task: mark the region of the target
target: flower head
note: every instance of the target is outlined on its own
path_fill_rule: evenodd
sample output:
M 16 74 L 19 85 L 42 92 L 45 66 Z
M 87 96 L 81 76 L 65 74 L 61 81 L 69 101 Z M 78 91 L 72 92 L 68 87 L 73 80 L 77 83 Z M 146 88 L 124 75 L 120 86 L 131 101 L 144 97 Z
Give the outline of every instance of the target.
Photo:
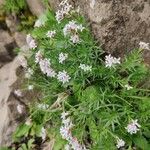
M 46 138 L 46 129 L 43 127 L 42 127 L 41 131 L 41 135 L 43 142 Z
M 30 68 L 29 67 L 25 73 L 25 78 L 30 79 L 33 74 L 33 70 Z
M 141 42 L 139 43 L 140 49 L 150 50 L 149 43 Z
M 53 31 L 48 31 L 46 34 L 47 37 L 49 38 L 53 38 L 55 36 L 56 32 L 55 30 Z
M 125 129 L 127 130 L 127 132 L 131 134 L 132 136 L 132 134 L 136 134 L 137 132 L 137 130 L 138 132 L 140 127 L 142 127 L 136 122 L 139 120 L 135 119 L 137 120 L 132 120 L 131 123 L 129 123 Z
M 26 38 L 26 41 L 30 49 L 34 49 L 38 46 L 37 45 L 35 41 L 29 33 Z
M 28 85 L 28 90 L 33 90 L 34 86 L 32 85 Z
M 79 24 L 75 23 L 77 22 L 73 20 L 71 21 L 69 21 L 69 23 L 65 25 L 64 29 L 63 30 L 64 36 L 71 34 L 75 34 L 78 30 L 81 31 L 83 31 L 84 27 L 83 28 L 82 24 L 77 25 Z
M 70 118 L 68 117 L 66 116 L 68 116 L 68 112 L 63 112 L 61 115 L 62 122 L 62 126 L 60 128 L 60 133 L 63 139 L 67 140 L 69 144 L 67 145 L 66 145 L 65 149 L 68 150 L 72 150 L 70 149 L 77 150 L 86 150 L 85 146 L 80 144 L 77 139 L 78 138 L 73 137 L 71 131 L 71 127 L 72 129 L 73 125 Z
M 19 97 L 22 97 L 23 96 L 21 91 L 22 90 L 18 89 L 14 91 L 14 94 Z
M 35 54 L 35 62 L 37 63 L 41 62 L 39 61 L 42 60 L 42 56 L 43 57 L 40 50 Z
M 36 106 L 40 109 L 45 110 L 49 107 L 49 105 L 45 104 L 38 104 L 38 106 Z
M 73 34 L 70 38 L 70 41 L 73 41 L 71 42 L 75 44 L 80 42 L 79 36 L 76 34 L 74 36 Z
M 56 13 L 56 19 L 58 23 L 62 22 L 60 21 L 63 20 L 66 15 L 68 15 L 72 8 L 72 7 L 68 2 L 67 0 L 63 0 L 59 5 L 60 8 L 59 9 Z
M 83 70 L 84 72 L 91 71 L 92 70 L 92 66 L 87 65 L 83 64 L 80 64 L 79 68 Z
M 118 138 L 117 141 L 117 145 L 116 145 L 118 149 L 125 146 L 125 141 L 123 141 L 123 140 Z
M 68 58 L 68 54 L 64 53 L 60 53 L 59 56 L 59 63 L 61 63 L 61 64 Z
M 57 75 L 57 79 L 64 84 L 65 83 L 69 82 L 69 81 L 71 78 L 64 69 L 63 71 L 59 71 Z
M 116 58 L 111 56 L 111 54 L 110 54 L 106 56 L 105 57 L 105 66 L 111 68 L 109 67 L 113 67 L 117 64 L 120 64 L 120 58 Z
M 128 90 L 133 89 L 133 87 L 128 84 L 127 83 L 124 87 Z
M 18 104 L 17 106 L 17 110 L 21 115 L 23 113 L 24 107 L 23 105 Z

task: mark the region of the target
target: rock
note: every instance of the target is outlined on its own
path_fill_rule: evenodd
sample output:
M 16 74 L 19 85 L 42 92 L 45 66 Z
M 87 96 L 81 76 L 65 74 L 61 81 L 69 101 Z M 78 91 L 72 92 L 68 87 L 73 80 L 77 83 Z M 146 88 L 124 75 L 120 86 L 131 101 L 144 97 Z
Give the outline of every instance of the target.
M 109 53 L 112 53 L 116 55 L 122 56 L 126 53 L 135 48 L 139 47 L 139 42 L 142 41 L 146 42 L 150 42 L 150 5 L 149 1 L 139 0 L 119 0 L 121 1 L 115 0 L 81 0 L 70 0 L 71 3 L 77 8 L 79 5 L 81 13 L 85 15 L 88 21 L 90 21 L 92 31 L 96 39 L 102 44 L 102 48 Z M 52 7 L 57 8 L 59 2 L 56 3 L 54 0 L 49 0 L 50 3 Z
M 0 0 L 0 7 L 3 3 L 4 5 L 4 0 Z
M 9 117 L 10 113 L 9 107 L 8 106 L 7 101 L 9 97 L 11 92 L 11 88 L 9 87 L 17 80 L 16 71 L 17 67 L 18 69 L 19 63 L 18 64 L 17 59 L 14 59 L 14 61 L 4 66 L 0 69 L 0 87 L 1 91 L 0 98 L 0 119 L 1 117 L 0 126 L 0 146 L 4 146 L 8 144 L 9 146 L 11 139 L 10 141 L 10 137 L 5 134 L 7 129 L 8 129 L 9 123 L 11 122 L 11 118 Z
M 14 40 L 8 32 L 9 31 L 1 30 L 0 31 L 0 42 L 3 43 L 1 42 L 5 43 L 3 45 L 9 44 L 10 43 L 14 41 Z
M 12 61 L 15 55 L 14 56 L 13 50 L 16 46 L 16 44 L 14 40 L 9 34 L 8 32 L 4 30 L 0 30 L 0 34 L 1 32 L 0 37 L 0 62 L 3 63 L 4 63 Z
M 11 33 L 17 32 L 17 26 L 19 22 L 17 21 L 17 17 L 14 15 L 10 15 L 6 17 L 5 20 L 6 24 L 9 29 Z
M 15 40 L 17 45 L 21 48 L 22 47 L 25 45 L 26 45 L 26 35 L 23 33 L 19 32 L 15 32 L 14 37 Z
M 42 14 L 44 13 L 45 9 L 45 8 L 41 0 L 26 0 L 28 4 L 29 8 L 32 13 L 38 17 Z

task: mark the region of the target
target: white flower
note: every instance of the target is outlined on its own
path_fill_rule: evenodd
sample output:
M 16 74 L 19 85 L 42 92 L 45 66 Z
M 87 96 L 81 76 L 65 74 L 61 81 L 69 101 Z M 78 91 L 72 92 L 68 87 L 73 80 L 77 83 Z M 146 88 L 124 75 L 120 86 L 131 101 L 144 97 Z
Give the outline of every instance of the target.
M 24 68 L 27 68 L 27 62 L 26 58 L 22 55 L 21 54 L 18 58 L 19 61 L 21 66 Z
M 64 29 L 63 30 L 64 36 L 65 36 L 72 33 L 73 34 L 77 32 L 78 30 L 83 31 L 83 29 L 86 29 L 81 25 L 83 24 L 79 24 L 79 25 L 75 22 L 77 21 L 71 20 L 73 21 L 69 21 L 69 23 L 65 25 Z
M 43 56 L 42 55 L 40 49 L 35 55 L 35 62 L 38 63 L 39 63 Z
M 124 87 L 128 90 L 133 89 L 133 87 L 128 84 L 127 83 Z
M 63 12 L 61 11 L 63 10 L 58 10 L 56 13 L 56 16 L 55 16 L 58 23 L 62 22 L 60 21 L 63 20 L 64 16 Z
M 83 71 L 88 72 L 86 71 L 91 71 L 92 70 L 92 66 L 86 65 L 84 64 L 80 64 L 79 69 L 80 67 Z
M 82 24 L 80 24 L 81 25 L 77 25 L 79 26 L 77 27 L 79 31 L 80 29 L 81 33 L 85 28 L 85 26 L 84 28 Z
M 53 31 L 48 31 L 46 34 L 47 37 L 49 38 L 53 38 L 55 36 L 56 32 L 55 30 Z
M 61 119 L 65 119 L 67 115 L 68 117 L 69 113 L 68 112 L 64 112 L 62 113 L 61 114 Z
M 20 89 L 18 89 L 14 91 L 14 94 L 19 97 L 22 97 L 22 93 Z
M 40 109 L 46 110 L 49 106 L 50 105 L 44 104 L 38 104 L 37 108 L 38 107 Z
M 66 0 L 62 1 L 59 5 L 60 9 L 56 12 L 56 19 L 59 24 L 61 21 L 61 19 L 62 21 L 66 14 L 67 15 L 68 15 L 72 7 L 68 2 L 69 1 Z
M 59 56 L 59 63 L 61 63 L 61 64 L 68 58 L 68 54 L 64 53 L 60 53 Z
M 69 139 L 71 135 L 70 130 L 69 132 L 70 129 L 69 128 L 65 126 L 61 126 L 60 129 L 60 133 L 63 139 L 69 140 Z
M 34 86 L 32 85 L 28 85 L 28 90 L 33 90 Z
M 21 115 L 23 113 L 24 107 L 23 105 L 18 104 L 17 106 L 17 110 Z
M 26 38 L 26 41 L 30 49 L 34 49 L 38 46 L 37 45 L 35 41 L 31 36 L 29 33 Z
M 106 56 L 105 57 L 105 66 L 110 68 L 111 67 L 115 66 L 116 64 L 120 64 L 120 58 L 116 58 L 111 56 L 111 54 L 110 54 Z
M 116 145 L 118 149 L 125 146 L 125 141 L 123 141 L 123 140 L 118 138 L 117 141 L 117 145 Z
M 34 27 L 40 27 L 44 25 L 45 23 L 41 20 L 39 19 L 35 22 Z
M 140 127 L 142 127 L 136 122 L 139 120 L 135 119 L 137 120 L 132 120 L 131 123 L 129 123 L 125 129 L 127 130 L 127 132 L 131 134 L 132 136 L 132 134 L 136 134 L 137 132 L 137 130 L 138 132 Z
M 45 58 L 41 60 L 40 61 L 39 63 L 41 71 L 45 74 L 46 74 L 51 64 L 49 60 L 46 58 Z
M 46 138 L 46 131 L 44 127 L 42 127 L 41 131 L 41 135 L 43 142 Z
M 76 35 L 72 35 L 70 38 L 71 41 L 75 44 L 75 43 L 79 43 L 80 41 L 79 36 L 75 34 Z
M 149 43 L 141 42 L 139 43 L 140 49 L 150 50 Z
M 33 70 L 30 68 L 28 68 L 25 74 L 25 78 L 26 78 L 30 79 L 33 74 Z
M 55 77 L 57 74 L 52 68 L 48 68 L 47 72 L 46 72 L 48 77 Z
M 61 73 L 61 71 L 58 72 L 57 79 L 64 84 L 65 83 L 70 81 L 68 80 L 72 79 L 70 77 L 64 69 Z
M 69 117 L 66 116 L 68 116 L 68 112 L 63 112 L 61 115 L 62 122 L 62 126 L 60 128 L 60 133 L 63 139 L 67 140 L 69 144 L 65 146 L 65 150 L 72 150 L 70 149 L 77 150 L 86 150 L 85 146 L 84 145 L 80 145 L 80 144 L 76 138 L 72 136 L 71 129 L 73 126 L 73 125 Z
M 41 60 L 40 59 L 39 66 L 40 64 L 40 68 L 43 73 L 44 74 L 45 74 L 49 77 L 55 77 L 56 76 L 56 72 L 52 69 L 50 65 L 51 65 L 50 61 L 46 58 Z

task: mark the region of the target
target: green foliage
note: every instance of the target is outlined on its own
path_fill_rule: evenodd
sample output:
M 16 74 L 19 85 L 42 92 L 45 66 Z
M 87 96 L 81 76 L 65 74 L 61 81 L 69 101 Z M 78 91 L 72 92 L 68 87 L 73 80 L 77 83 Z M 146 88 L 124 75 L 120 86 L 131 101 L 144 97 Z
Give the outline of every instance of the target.
M 4 11 L 8 13 L 16 13 L 17 14 L 21 11 L 25 9 L 26 9 L 27 5 L 25 0 L 5 0 L 5 3 L 3 7 L 4 7 Z
M 113 67 L 106 67 L 104 59 L 105 53 L 94 40 L 86 23 L 84 17 L 75 12 L 74 12 L 65 18 L 59 23 L 55 20 L 55 12 L 47 11 L 45 15 L 40 18 L 44 25 L 34 29 L 31 33 L 37 44 L 37 48 L 31 50 L 31 56 L 28 60 L 28 64 L 35 72 L 28 82 L 28 84 L 34 84 L 35 88 L 42 93 L 42 97 L 40 101 L 30 106 L 30 117 L 32 121 L 32 126 L 21 125 L 15 134 L 15 138 L 20 139 L 24 136 L 29 137 L 29 140 L 36 140 L 36 137 L 40 137 L 41 128 L 44 126 L 47 131 L 47 140 L 55 139 L 54 150 L 64 149 L 64 147 L 67 141 L 62 139 L 59 131 L 62 121 L 60 118 L 62 112 L 67 111 L 74 125 L 71 131 L 74 137 L 78 139 L 79 143 L 84 144 L 88 149 L 95 150 L 116 150 L 116 138 L 118 137 L 126 142 L 125 147 L 126 149 L 130 150 L 134 147 L 144 150 L 148 150 L 150 143 L 150 138 L 148 135 L 150 132 L 150 122 L 149 124 L 150 116 L 150 89 L 145 89 L 142 84 L 149 74 L 149 69 L 144 65 L 142 57 L 142 51 L 138 49 L 134 50 L 125 57 L 121 59 L 121 63 Z M 71 78 L 69 81 L 63 84 L 56 78 L 49 77 L 42 73 L 38 63 L 35 63 L 35 57 L 39 49 L 42 54 L 42 57 L 50 60 L 52 68 L 57 72 L 64 70 L 68 73 Z M 82 24 L 85 28 L 82 32 L 76 31 L 82 41 L 74 45 L 70 40 L 70 37 L 63 34 L 63 30 L 66 24 L 72 20 L 76 21 L 77 24 Z M 138 122 L 141 126 L 136 135 L 129 134 L 125 128 L 133 120 L 138 119 Z M 68 54 L 68 57 L 63 64 L 59 63 L 58 57 L 61 52 Z M 92 66 L 91 71 L 84 71 L 78 67 L 81 64 L 86 64 Z M 56 35 L 52 38 L 47 38 L 46 33 L 50 30 L 56 30 Z M 39 108 L 39 104 L 49 105 L 47 108 Z M 131 85 L 132 89 L 127 90 L 125 85 Z M 27 149 L 22 144 L 23 149 Z

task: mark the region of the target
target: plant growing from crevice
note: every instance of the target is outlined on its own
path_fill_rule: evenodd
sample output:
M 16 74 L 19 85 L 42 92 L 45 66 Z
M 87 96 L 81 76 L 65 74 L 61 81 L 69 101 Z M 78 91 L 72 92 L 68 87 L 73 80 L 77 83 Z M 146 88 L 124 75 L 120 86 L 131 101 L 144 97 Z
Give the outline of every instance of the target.
M 26 145 L 30 140 L 33 141 L 33 145 L 37 143 L 37 137 L 41 138 L 41 146 L 44 141 L 48 142 L 54 140 L 53 148 L 54 150 L 65 149 L 71 149 L 80 150 L 84 149 L 97 150 L 114 150 L 123 148 L 129 150 L 134 148 L 148 150 L 150 146 L 149 140 L 150 126 L 149 120 L 150 118 L 150 89 L 146 89 L 141 83 L 146 79 L 149 74 L 149 70 L 143 62 L 142 55 L 142 51 L 145 47 L 135 49 L 124 58 L 114 57 L 110 54 L 106 55 L 93 38 L 85 20 L 79 13 L 73 10 L 72 6 L 65 1 L 61 2 L 59 10 L 55 13 L 49 10 L 36 21 L 34 30 L 27 36 L 27 42 L 30 49 L 30 56 L 28 59 L 28 64 L 25 69 L 26 74 L 28 74 L 27 85 L 34 85 L 34 88 L 38 90 L 42 93 L 42 97 L 39 102 L 33 103 L 30 107 L 30 123 L 28 122 L 20 126 L 14 135 L 14 140 L 20 143 L 23 138 L 27 138 Z

